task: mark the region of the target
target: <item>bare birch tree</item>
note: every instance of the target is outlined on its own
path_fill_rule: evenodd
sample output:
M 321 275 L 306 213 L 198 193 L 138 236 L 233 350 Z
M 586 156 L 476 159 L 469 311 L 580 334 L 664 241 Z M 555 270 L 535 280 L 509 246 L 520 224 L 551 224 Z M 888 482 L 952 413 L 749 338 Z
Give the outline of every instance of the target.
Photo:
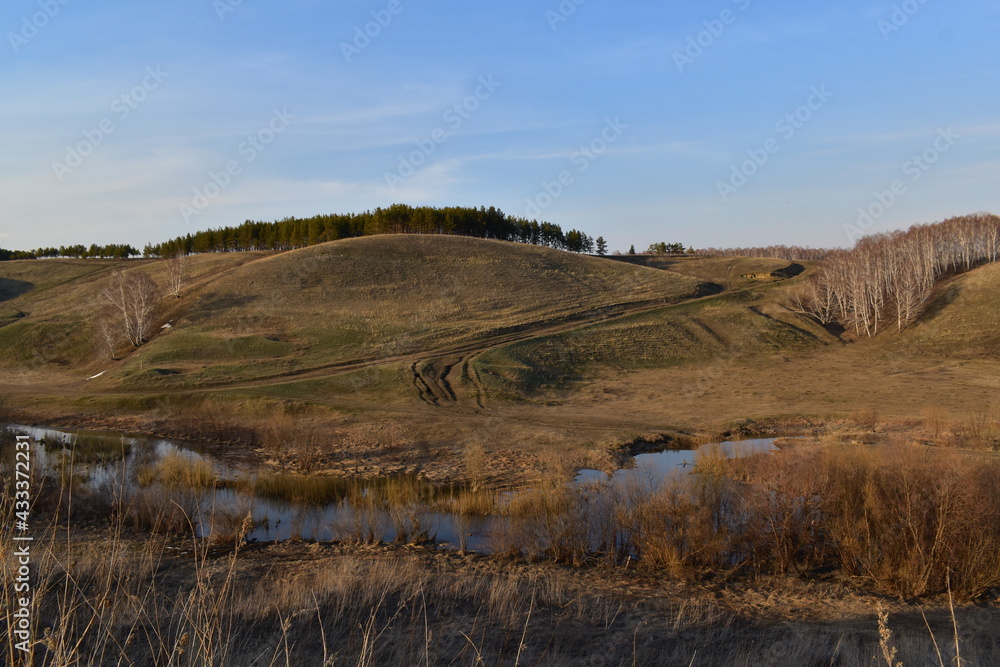
M 168 293 L 176 298 L 180 298 L 182 289 L 185 283 L 187 270 L 186 264 L 187 260 L 187 256 L 182 253 L 175 253 L 164 260 L 166 264 L 168 285 Z
M 96 322 L 98 343 L 105 356 L 112 360 L 117 359 L 117 351 L 120 345 L 125 342 L 125 338 L 118 320 L 116 312 L 110 308 L 105 308 L 98 315 Z
M 109 321 L 111 326 L 117 329 L 118 334 L 136 349 L 147 340 L 152 323 L 152 314 L 157 302 L 157 288 L 155 283 L 147 274 L 136 271 L 129 272 L 117 272 L 111 276 L 109 283 L 101 293 L 101 300 L 109 307 L 113 314 Z
M 873 235 L 860 240 L 851 251 L 830 251 L 821 267 L 801 292 L 793 296 L 791 304 L 793 309 L 810 313 L 823 325 L 838 320 L 844 327 L 852 327 L 857 335 L 876 336 L 883 322 L 893 316 L 900 331 L 917 319 L 932 293 L 935 285 L 943 275 L 966 272 L 983 263 L 996 262 L 1000 256 L 1000 216 L 982 213 L 947 220 L 933 225 L 918 225 L 905 232 Z

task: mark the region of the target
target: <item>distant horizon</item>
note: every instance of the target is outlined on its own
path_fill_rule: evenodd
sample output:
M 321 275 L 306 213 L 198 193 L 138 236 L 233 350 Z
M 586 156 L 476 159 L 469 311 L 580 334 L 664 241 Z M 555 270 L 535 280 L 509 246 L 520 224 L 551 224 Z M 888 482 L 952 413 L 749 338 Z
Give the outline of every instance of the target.
M 324 211 L 364 211 L 401 202 L 414 206 L 487 206 L 605 237 L 613 250 L 679 238 L 696 247 L 789 245 L 848 248 L 857 237 L 982 211 L 1000 211 L 1000 121 L 1000 54 L 993 44 L 1000 29 L 1000 6 L 984 0 L 840 3 L 833 5 L 723 0 L 715 5 L 666 6 L 632 0 L 610 5 L 580 0 L 536 4 L 520 0 L 495 6 L 422 5 L 404 0 L 322 0 L 270 6 L 241 0 L 180 0 L 167 6 L 33 0 L 0 7 L 0 80 L 6 102 L 0 110 L 0 186 L 7 222 L 0 230 L 0 247 L 24 250 L 67 243 L 138 244 L 253 220 L 309 217 Z
M 854 244 L 839 246 L 816 246 L 801 244 L 776 242 L 750 246 L 732 246 L 728 245 L 700 246 L 688 243 L 682 238 L 665 238 L 640 246 L 632 242 L 621 248 L 608 248 L 604 255 L 629 254 L 630 247 L 634 246 L 636 254 L 645 254 L 653 244 L 667 242 L 679 243 L 696 251 L 734 249 L 755 249 L 771 247 L 797 247 L 810 250 L 829 250 L 850 249 Z M 267 224 L 278 222 L 287 219 L 308 220 L 317 217 L 331 215 L 359 215 L 376 210 L 375 208 L 364 211 L 334 212 L 316 214 L 312 216 L 289 216 L 276 220 L 248 220 L 238 224 L 193 230 L 169 239 L 151 240 L 135 243 L 125 243 L 119 244 L 132 246 L 141 255 L 146 246 L 163 244 L 184 236 L 222 229 L 235 229 L 249 221 Z M 30 252 L 50 248 L 82 246 L 88 248 L 95 244 L 100 247 L 114 244 L 99 244 L 89 241 L 73 241 L 73 242 L 27 248 L 17 248 L 7 247 L 0 243 L 0 249 L 15 252 Z M 930 224 L 953 218 L 959 218 L 979 213 L 994 215 L 992 211 L 978 211 L 949 216 L 940 220 L 921 222 L 901 227 L 897 230 L 881 230 L 863 233 L 867 236 L 893 231 L 905 231 L 918 224 Z M 411 231 L 383 233 L 329 240 L 324 242 L 393 234 L 435 235 L 433 234 L 478 238 L 459 233 L 437 232 L 420 232 Z M 582 252 L 587 255 L 600 256 L 595 252 Z M 603 237 L 603 233 L 598 232 L 591 238 Z M 512 242 L 506 239 L 485 239 Z M 574 252 L 564 248 L 556 248 L 569 252 Z M 538 220 L 539 223 L 551 221 Z M 215 250 L 207 252 L 221 252 Z

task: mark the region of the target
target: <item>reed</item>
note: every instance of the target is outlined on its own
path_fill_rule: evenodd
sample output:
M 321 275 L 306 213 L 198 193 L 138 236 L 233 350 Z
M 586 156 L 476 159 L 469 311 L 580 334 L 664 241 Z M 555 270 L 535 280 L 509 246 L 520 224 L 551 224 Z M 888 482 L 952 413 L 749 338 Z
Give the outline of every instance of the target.
M 243 507 L 215 515 L 230 526 L 226 540 L 213 542 L 191 536 L 197 513 L 176 497 L 162 504 L 177 507 L 190 528 L 183 538 L 135 529 L 133 522 L 140 492 L 149 495 L 149 517 L 156 517 L 153 498 L 180 491 L 154 485 L 129 497 L 109 488 L 111 511 L 100 528 L 77 525 L 68 509 L 82 501 L 72 488 L 35 480 L 31 615 L 35 640 L 26 656 L 14 650 L 13 586 L 0 589 L 0 649 L 7 664 L 47 667 L 140 664 L 186 667 L 213 665 L 547 664 L 551 665 L 690 664 L 868 664 L 879 654 L 906 665 L 995 664 L 1000 615 L 994 606 L 949 606 L 928 612 L 926 626 L 903 622 L 916 611 L 897 603 L 880 619 L 874 606 L 861 616 L 822 624 L 796 623 L 796 631 L 762 621 L 759 600 L 743 609 L 723 605 L 698 584 L 663 598 L 664 578 L 709 572 L 779 572 L 785 563 L 799 576 L 809 576 L 804 552 L 818 550 L 825 566 L 838 568 L 845 578 L 879 592 L 928 596 L 937 592 L 966 600 L 1000 581 L 995 571 L 1000 530 L 997 464 L 991 457 L 895 444 L 882 450 L 857 447 L 801 449 L 731 461 L 726 475 L 714 466 L 654 486 L 644 483 L 613 489 L 544 484 L 500 505 L 508 552 L 577 566 L 529 565 L 484 557 L 461 566 L 429 549 L 282 546 L 268 553 L 242 541 L 250 527 Z M 402 508 L 425 506 L 417 486 L 385 487 L 382 493 L 361 494 L 349 501 L 358 523 L 347 532 L 374 540 L 384 527 L 376 524 L 390 499 Z M 13 489 L 8 482 L 0 487 L 0 581 L 14 581 L 19 563 L 12 550 Z M 582 570 L 610 552 L 625 567 Z M 9 446 L 0 432 L 0 461 L 8 461 Z M 780 599 L 784 583 L 769 590 Z M 808 511 L 796 500 L 811 497 Z M 636 558 L 644 571 L 633 573 Z
M 141 486 L 149 486 L 155 483 L 172 488 L 205 489 L 212 487 L 216 484 L 217 474 L 215 467 L 209 460 L 199 457 L 190 456 L 179 452 L 169 452 L 150 466 L 145 466 L 136 472 L 137 483 Z

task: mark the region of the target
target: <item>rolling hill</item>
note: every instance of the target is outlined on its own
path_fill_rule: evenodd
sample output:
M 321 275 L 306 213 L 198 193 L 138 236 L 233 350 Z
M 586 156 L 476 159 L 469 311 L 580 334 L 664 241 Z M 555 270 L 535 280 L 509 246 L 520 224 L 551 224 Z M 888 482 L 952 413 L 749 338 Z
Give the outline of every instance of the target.
M 191 277 L 181 299 L 167 298 L 157 313 L 157 322 L 172 324 L 111 368 L 99 382 L 101 387 L 198 386 L 282 375 L 358 360 L 379 360 L 560 322 L 629 304 L 672 303 L 696 296 L 704 289 L 700 279 L 527 245 L 450 236 L 388 235 L 338 241 L 280 254 L 240 253 L 194 256 L 190 261 Z M 162 263 L 145 261 L 29 260 L 4 263 L 0 268 L 8 324 L 0 329 L 0 344 L 14 353 L 5 357 L 6 364 L 63 368 L 82 373 L 109 368 L 95 344 L 92 318 L 102 288 L 112 270 L 145 271 L 164 283 Z
M 394 424 L 417 439 L 454 442 L 479 437 L 483 429 L 508 442 L 592 439 L 594 433 L 627 434 L 713 427 L 732 419 L 798 415 L 848 415 L 870 408 L 905 417 L 939 404 L 958 413 L 970 405 L 988 404 L 996 390 L 999 266 L 985 266 L 941 284 L 923 317 L 906 331 L 851 342 L 787 307 L 789 294 L 815 269 L 778 260 L 727 258 L 598 258 L 527 245 L 462 237 L 387 235 L 337 241 L 288 252 L 203 254 L 188 258 L 189 279 L 180 299 L 164 298 L 156 313 L 156 333 L 147 344 L 114 362 L 101 355 L 93 324 L 100 291 L 114 270 L 145 272 L 165 285 L 164 263 L 146 260 L 41 260 L 0 262 L 0 367 L 7 393 L 39 419 L 51 414 L 72 422 L 79 416 L 163 414 L 158 424 L 185 417 L 208 399 L 218 404 L 211 412 L 255 423 L 275 410 L 307 409 L 318 419 Z

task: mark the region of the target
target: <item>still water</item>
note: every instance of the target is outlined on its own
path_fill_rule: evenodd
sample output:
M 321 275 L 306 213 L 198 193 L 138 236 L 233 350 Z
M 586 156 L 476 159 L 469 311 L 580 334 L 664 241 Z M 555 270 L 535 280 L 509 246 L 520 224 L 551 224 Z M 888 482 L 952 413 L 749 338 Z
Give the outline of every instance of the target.
M 470 551 L 489 552 L 491 529 L 500 518 L 491 516 L 463 516 L 447 510 L 447 499 L 454 496 L 455 489 L 422 483 L 421 500 L 402 510 L 390 510 L 375 503 L 358 503 L 385 480 L 361 481 L 360 496 L 345 494 L 343 480 L 330 479 L 328 493 L 313 494 L 309 501 L 266 497 L 254 491 L 260 478 L 258 471 L 237 462 L 224 460 L 194 446 L 154 437 L 16 425 L 12 429 L 33 439 L 36 470 L 52 474 L 68 464 L 86 490 L 116 494 L 167 493 L 168 489 L 147 474 L 165 461 L 182 462 L 186 467 L 211 471 L 213 483 L 188 490 L 194 497 L 195 514 L 192 518 L 198 537 L 210 536 L 225 521 L 229 530 L 249 514 L 252 523 L 246 538 L 251 541 L 281 541 L 285 540 L 330 541 L 365 532 L 377 540 L 390 541 L 420 534 L 445 548 L 465 548 Z M 775 450 L 774 438 L 708 445 L 698 450 L 671 450 L 634 457 L 634 465 L 610 474 L 594 470 L 580 470 L 572 484 L 589 492 L 640 486 L 652 491 L 672 475 L 690 472 L 699 453 L 712 446 L 731 458 Z M 314 482 L 315 478 L 299 477 L 299 483 Z

